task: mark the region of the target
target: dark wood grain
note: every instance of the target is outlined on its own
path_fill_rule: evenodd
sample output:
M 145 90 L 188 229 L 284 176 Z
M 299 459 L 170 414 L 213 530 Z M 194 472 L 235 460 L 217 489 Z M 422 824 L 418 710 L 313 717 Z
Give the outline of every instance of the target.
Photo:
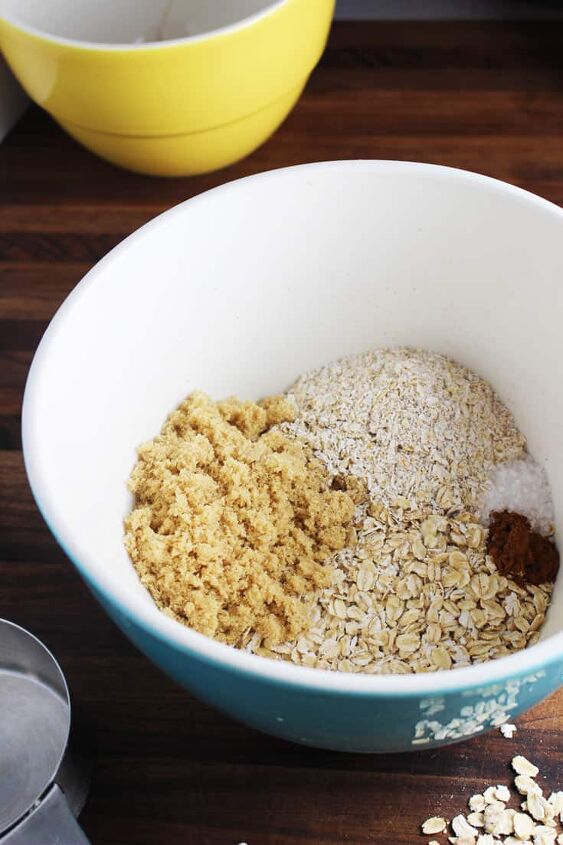
M 300 748 L 252 732 L 220 716 L 172 684 L 132 648 L 98 607 L 45 527 L 33 503 L 24 474 L 19 426 L 22 391 L 33 352 L 53 312 L 91 265 L 124 236 L 167 207 L 224 181 L 266 169 L 313 160 L 357 157 L 423 160 L 476 170 L 510 181 L 563 205 L 563 77 L 561 60 L 562 24 L 376 23 L 338 25 L 300 103 L 273 139 L 246 160 L 219 173 L 192 179 L 153 179 L 125 173 L 87 154 L 40 111 L 32 108 L 0 148 L 0 614 L 32 629 L 56 652 L 67 674 L 75 702 L 95 736 L 97 751 L 91 796 L 81 819 L 94 845 L 238 845 L 361 845 L 415 845 L 420 820 L 436 812 L 451 816 L 463 809 L 467 795 L 508 778 L 507 760 L 515 753 L 529 753 L 553 787 L 562 767 L 563 694 L 557 694 L 518 720 L 518 734 L 510 743 L 494 732 L 451 748 L 402 755 L 368 756 L 336 754 Z

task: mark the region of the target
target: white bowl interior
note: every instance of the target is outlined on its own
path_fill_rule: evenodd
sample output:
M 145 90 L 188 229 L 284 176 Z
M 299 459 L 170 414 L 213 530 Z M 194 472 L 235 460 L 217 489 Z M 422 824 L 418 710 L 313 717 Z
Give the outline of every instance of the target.
M 563 391 L 560 386 L 563 367 L 563 262 L 562 241 L 563 213 L 548 203 L 492 180 L 444 168 L 396 163 L 348 162 L 288 169 L 230 184 L 177 207 L 132 236 L 95 269 L 62 308 L 42 344 L 27 389 L 24 432 L 27 462 L 34 489 L 56 531 L 92 576 L 123 603 L 160 616 L 133 570 L 122 543 L 122 521 L 131 504 L 126 485 L 138 444 L 157 434 L 167 413 L 192 390 L 199 387 L 217 398 L 233 394 L 253 398 L 285 389 L 301 372 L 346 354 L 397 344 L 429 348 L 449 355 L 488 378 L 514 412 L 535 457 L 545 465 L 552 486 L 559 537 L 563 537 Z M 560 579 L 543 637 L 563 629 L 563 592 Z
M 140 43 L 198 35 L 235 24 L 279 4 L 279 0 L 191 0 L 95 0 L 0 0 L 0 13 L 17 23 L 36 29 L 56 37 L 97 43 L 114 44 Z

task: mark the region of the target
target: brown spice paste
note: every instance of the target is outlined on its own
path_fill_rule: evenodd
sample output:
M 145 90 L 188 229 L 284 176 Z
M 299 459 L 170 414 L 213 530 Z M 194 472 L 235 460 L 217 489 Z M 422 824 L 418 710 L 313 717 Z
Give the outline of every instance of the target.
M 559 553 L 555 544 L 547 538 L 531 530 L 530 521 L 522 514 L 506 511 L 496 512 L 491 513 L 491 520 L 487 545 L 488 554 L 492 557 L 499 571 L 519 583 L 542 584 L 554 581 L 559 567 Z

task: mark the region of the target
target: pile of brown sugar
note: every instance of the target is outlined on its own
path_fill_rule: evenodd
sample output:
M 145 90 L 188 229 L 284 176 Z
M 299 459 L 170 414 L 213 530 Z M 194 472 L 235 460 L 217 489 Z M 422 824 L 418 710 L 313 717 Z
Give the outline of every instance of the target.
M 127 549 L 140 577 L 161 609 L 198 631 L 237 646 L 250 628 L 271 645 L 294 638 L 307 628 L 315 591 L 330 584 L 332 569 L 324 563 L 332 553 L 354 543 L 354 500 L 346 491 L 333 489 L 328 471 L 301 442 L 271 427 L 294 419 L 294 406 L 283 397 L 271 397 L 257 404 L 231 399 L 216 403 L 202 393 L 193 393 L 170 415 L 159 436 L 139 449 L 138 460 L 129 482 L 136 504 L 125 522 Z

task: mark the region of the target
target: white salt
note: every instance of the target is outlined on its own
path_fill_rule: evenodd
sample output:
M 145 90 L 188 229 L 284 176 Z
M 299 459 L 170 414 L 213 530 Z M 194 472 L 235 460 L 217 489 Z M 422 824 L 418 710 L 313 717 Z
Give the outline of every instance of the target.
M 480 516 L 484 524 L 488 526 L 490 514 L 494 511 L 508 511 L 522 514 L 529 519 L 532 529 L 544 535 L 553 533 L 554 512 L 549 484 L 545 470 L 532 457 L 528 456 L 522 459 L 499 464 L 493 469 L 487 491 L 480 512 Z

